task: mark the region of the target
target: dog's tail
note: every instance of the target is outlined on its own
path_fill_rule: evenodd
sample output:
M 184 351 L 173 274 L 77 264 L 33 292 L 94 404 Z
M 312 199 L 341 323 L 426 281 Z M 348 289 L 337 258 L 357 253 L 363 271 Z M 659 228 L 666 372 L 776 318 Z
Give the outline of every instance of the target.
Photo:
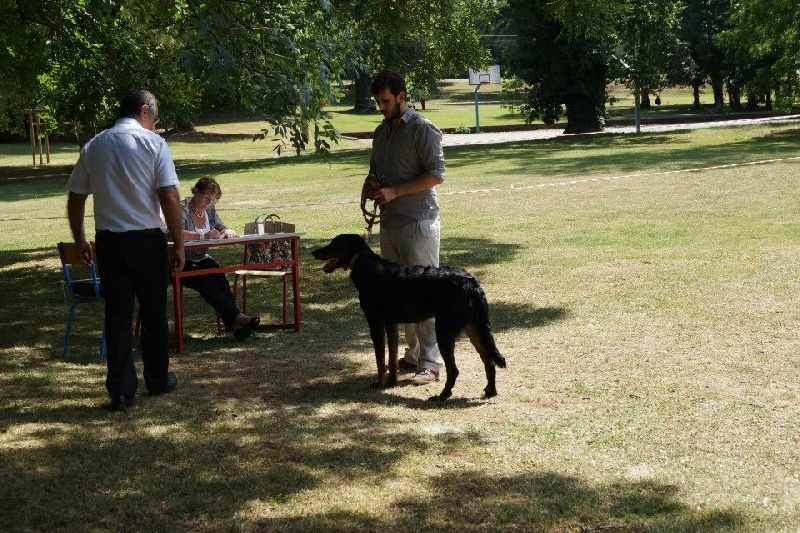
M 484 291 L 478 283 L 470 293 L 470 303 L 472 315 L 471 322 L 482 346 L 495 365 L 502 368 L 506 368 L 506 361 L 497 348 L 491 328 L 489 317 L 488 302 Z

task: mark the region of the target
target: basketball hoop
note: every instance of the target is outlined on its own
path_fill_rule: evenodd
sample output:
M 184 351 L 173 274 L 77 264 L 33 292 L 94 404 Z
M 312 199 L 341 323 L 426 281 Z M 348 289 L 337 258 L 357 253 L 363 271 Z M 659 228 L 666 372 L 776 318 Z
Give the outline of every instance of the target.
M 491 84 L 501 84 L 500 73 L 500 69 L 499 65 L 490 65 L 487 70 L 481 70 L 477 71 L 469 68 L 469 84 L 475 86 L 475 97 L 476 133 L 480 133 L 479 110 L 479 99 L 478 94 L 481 86 Z
M 469 69 L 469 85 L 501 84 L 500 73 L 500 69 L 499 65 L 490 65 L 487 70 L 477 70 Z

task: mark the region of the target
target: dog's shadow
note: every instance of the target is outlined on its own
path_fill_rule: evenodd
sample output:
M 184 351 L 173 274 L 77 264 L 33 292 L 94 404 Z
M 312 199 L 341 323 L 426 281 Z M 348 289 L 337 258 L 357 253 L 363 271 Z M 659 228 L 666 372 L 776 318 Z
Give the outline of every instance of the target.
M 566 319 L 570 313 L 566 307 L 539 307 L 526 303 L 495 302 L 490 303 L 490 317 L 493 330 L 497 332 L 518 329 L 529 329 L 546 326 L 553 322 Z
M 496 398 L 488 399 L 484 397 L 454 396 L 444 401 L 437 399 L 444 382 L 435 382 L 428 390 L 433 394 L 430 398 L 437 398 L 436 400 L 426 398 L 410 397 L 404 395 L 404 391 L 416 388 L 407 379 L 401 376 L 398 384 L 394 387 L 380 389 L 370 387 L 375 380 L 375 375 L 353 374 L 336 381 L 328 381 L 315 383 L 313 387 L 303 390 L 299 390 L 301 396 L 300 400 L 304 403 L 326 403 L 340 400 L 384 405 L 388 407 L 402 407 L 419 410 L 454 409 L 462 409 L 481 408 L 496 403 Z

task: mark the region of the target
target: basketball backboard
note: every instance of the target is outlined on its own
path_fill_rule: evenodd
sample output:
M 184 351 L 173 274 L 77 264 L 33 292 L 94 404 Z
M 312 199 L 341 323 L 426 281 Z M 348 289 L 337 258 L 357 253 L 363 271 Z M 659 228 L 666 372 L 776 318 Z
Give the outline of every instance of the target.
M 477 70 L 469 69 L 469 85 L 496 84 L 501 84 L 500 73 L 500 69 L 499 65 L 490 65 L 487 70 Z

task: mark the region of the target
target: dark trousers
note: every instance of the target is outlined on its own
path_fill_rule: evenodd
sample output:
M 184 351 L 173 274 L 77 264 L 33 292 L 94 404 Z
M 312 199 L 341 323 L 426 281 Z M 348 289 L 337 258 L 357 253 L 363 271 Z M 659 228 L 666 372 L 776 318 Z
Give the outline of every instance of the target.
M 169 277 L 169 264 L 166 238 L 162 230 L 150 230 L 115 233 L 107 231 L 98 231 L 95 238 L 98 269 L 105 301 L 105 319 L 108 369 L 106 385 L 113 402 L 121 393 L 131 398 L 135 395 L 139 383 L 132 355 L 133 339 L 133 330 L 132 326 L 135 303 L 138 299 L 141 315 L 141 345 L 144 382 L 149 392 L 157 394 L 163 392 L 167 384 L 169 357 L 167 350 L 168 333 L 167 310 L 167 292 Z
M 219 313 L 225 326 L 226 331 L 232 331 L 236 318 L 241 312 L 236 305 L 233 297 L 229 281 L 225 275 L 220 273 L 206 275 L 194 276 L 182 278 L 183 285 L 197 291 L 206 302 Z M 218 268 L 220 265 L 209 255 L 198 261 L 186 261 L 184 271 L 192 271 L 200 269 Z

